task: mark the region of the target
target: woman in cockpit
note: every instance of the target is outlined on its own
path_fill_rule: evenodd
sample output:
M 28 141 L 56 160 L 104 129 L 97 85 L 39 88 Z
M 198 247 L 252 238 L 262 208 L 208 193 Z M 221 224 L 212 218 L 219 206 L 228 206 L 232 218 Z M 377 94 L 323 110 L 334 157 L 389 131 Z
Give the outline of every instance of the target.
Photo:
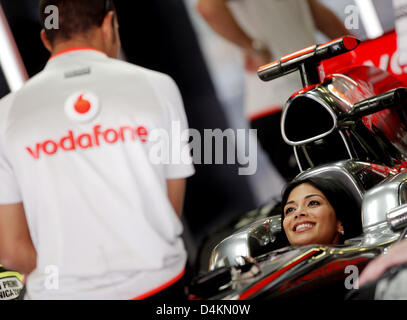
M 303 245 L 318 244 L 329 245 L 342 244 L 345 240 L 362 234 L 361 213 L 360 204 L 352 197 L 344 187 L 335 180 L 328 178 L 309 178 L 299 181 L 294 181 L 288 184 L 283 190 L 282 203 L 282 226 L 288 241 L 292 245 Z

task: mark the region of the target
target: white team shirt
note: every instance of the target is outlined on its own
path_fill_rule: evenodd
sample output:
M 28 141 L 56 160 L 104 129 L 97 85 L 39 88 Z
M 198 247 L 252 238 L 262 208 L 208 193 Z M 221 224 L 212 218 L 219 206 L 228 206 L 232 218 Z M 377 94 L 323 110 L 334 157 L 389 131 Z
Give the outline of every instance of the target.
M 152 163 L 150 153 L 157 145 L 151 134 L 158 129 L 171 133 L 172 124 L 176 123 L 181 130 L 187 129 L 188 125 L 179 91 L 172 79 L 165 75 L 110 58 L 97 50 L 81 49 L 67 52 L 52 58 L 41 73 L 30 80 L 20 91 L 9 95 L 0 101 L 0 205 L 23 202 L 32 239 L 38 254 L 37 267 L 27 279 L 27 299 L 129 299 L 156 288 L 180 274 L 186 264 L 186 252 L 181 238 L 182 226 L 167 197 L 166 180 L 189 177 L 194 173 L 193 165 L 172 162 Z M 176 150 L 188 148 L 186 141 Z M 162 140 L 167 146 L 175 141 Z
M 303 0 L 231 0 L 228 3 L 235 17 L 238 22 L 248 35 L 254 39 L 258 39 L 268 46 L 273 55 L 274 60 L 278 59 L 285 55 L 315 44 L 316 40 L 315 35 L 315 27 L 312 15 L 307 1 Z M 245 113 L 249 118 L 261 113 L 266 110 L 276 106 L 282 106 L 294 92 L 302 89 L 301 79 L 298 72 L 283 77 L 269 82 L 264 82 L 258 78 L 256 73 L 246 73 Z

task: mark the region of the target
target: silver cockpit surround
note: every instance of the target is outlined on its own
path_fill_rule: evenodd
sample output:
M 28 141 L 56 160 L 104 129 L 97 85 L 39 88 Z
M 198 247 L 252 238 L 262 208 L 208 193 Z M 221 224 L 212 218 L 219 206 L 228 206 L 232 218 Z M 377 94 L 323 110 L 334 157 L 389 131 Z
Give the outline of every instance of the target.
M 373 226 L 368 227 L 363 229 L 363 234 L 358 237 L 353 238 L 345 241 L 345 244 L 350 244 L 362 248 L 366 248 L 366 249 L 374 247 L 378 247 L 387 246 L 395 242 L 400 236 L 400 232 L 395 232 L 390 229 L 387 222 L 382 222 L 384 223 L 379 223 Z
M 311 177 L 327 177 L 334 178 L 340 180 L 342 184 L 347 185 L 350 192 L 358 199 L 362 202 L 364 195 L 364 190 L 361 190 L 361 186 L 357 182 L 354 177 L 361 168 L 369 166 L 369 164 L 352 160 L 346 160 L 324 165 L 304 171 L 297 176 L 294 180 L 300 180 L 305 179 Z
M 315 141 L 324 137 L 328 135 L 334 131 L 337 127 L 337 117 L 333 110 L 329 106 L 325 101 L 318 96 L 312 91 L 310 91 L 295 97 L 289 100 L 283 110 L 281 120 L 281 131 L 284 141 L 288 144 L 292 146 L 298 146 L 306 144 Z M 292 141 L 287 138 L 285 131 L 285 125 L 284 127 L 287 112 L 290 108 L 290 106 L 294 101 L 301 97 L 301 98 L 305 97 L 309 98 L 315 101 L 324 107 L 332 117 L 334 123 L 332 129 L 324 133 L 311 138 L 300 141 Z
M 249 244 L 250 238 L 256 241 L 263 246 L 272 243 L 276 240 L 276 234 L 281 232 L 281 215 L 276 215 L 259 220 L 247 226 L 242 228 L 222 241 L 213 249 L 209 263 L 209 272 L 220 267 L 238 265 L 242 256 L 247 257 L 252 255 L 251 248 Z
M 389 211 L 401 205 L 406 203 L 406 199 L 404 195 L 407 184 L 407 173 L 400 173 L 388 180 L 383 182 L 370 190 L 364 195 L 362 206 L 362 219 L 363 231 L 368 230 L 372 227 L 386 222 L 386 216 Z

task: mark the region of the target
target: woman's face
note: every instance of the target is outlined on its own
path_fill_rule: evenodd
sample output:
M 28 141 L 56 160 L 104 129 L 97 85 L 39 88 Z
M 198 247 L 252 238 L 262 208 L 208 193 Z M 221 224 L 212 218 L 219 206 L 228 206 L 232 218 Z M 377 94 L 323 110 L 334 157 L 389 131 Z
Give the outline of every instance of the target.
M 335 244 L 339 243 L 339 237 L 340 233 L 343 229 L 342 224 L 336 217 L 335 211 L 323 193 L 309 183 L 304 183 L 294 188 L 289 195 L 286 205 L 283 209 L 284 213 L 283 228 L 291 245 L 326 244 Z

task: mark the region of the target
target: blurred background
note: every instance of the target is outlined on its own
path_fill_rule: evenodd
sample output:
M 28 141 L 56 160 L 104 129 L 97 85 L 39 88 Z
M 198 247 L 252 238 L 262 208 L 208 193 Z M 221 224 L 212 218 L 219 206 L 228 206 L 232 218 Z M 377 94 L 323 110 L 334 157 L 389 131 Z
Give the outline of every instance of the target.
M 244 70 L 241 51 L 215 34 L 200 17 L 195 8 L 197 0 L 159 0 L 135 1 L 115 0 L 119 18 L 122 47 L 121 59 L 168 74 L 175 80 L 181 90 L 190 127 L 200 131 L 218 128 L 222 130 L 229 128 L 240 129 L 249 127 L 243 111 Z M 200 249 L 207 240 L 209 236 L 247 211 L 253 210 L 265 204 L 273 204 L 278 202 L 281 189 L 285 182 L 271 164 L 259 146 L 257 174 L 250 176 L 238 176 L 238 165 L 196 165 L 196 175 L 189 179 L 187 190 L 184 215 L 185 236 L 191 264 L 195 263 Z M 0 0 L 4 14 L 0 28 L 0 52 L 10 43 L 7 37 L 7 24 L 16 45 L 14 53 L 19 53 L 21 57 L 20 69 L 21 77 L 14 77 L 17 71 L 11 68 L 10 57 L 6 54 L 0 55 L 0 98 L 22 85 L 23 81 L 39 72 L 47 62 L 49 55 L 40 42 L 39 34 L 41 29 L 38 17 L 38 0 Z M 329 7 L 344 21 L 347 16 L 346 8 L 351 5 L 360 7 L 360 28 L 351 31 L 362 40 L 373 38 L 394 29 L 394 14 L 391 0 L 319 0 Z M 366 4 L 374 7 L 377 17 L 363 15 Z M 326 39 L 319 33 L 317 40 L 323 43 Z M 237 145 L 237 152 L 245 152 L 244 147 Z

